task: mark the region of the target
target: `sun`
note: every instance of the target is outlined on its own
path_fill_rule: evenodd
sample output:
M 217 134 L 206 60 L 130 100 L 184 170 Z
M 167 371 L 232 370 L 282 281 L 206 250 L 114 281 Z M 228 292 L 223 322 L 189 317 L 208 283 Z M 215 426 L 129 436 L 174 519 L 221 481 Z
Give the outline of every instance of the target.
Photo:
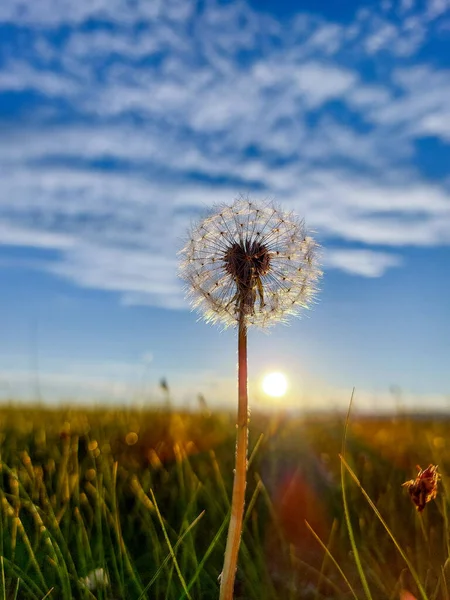
M 288 386 L 287 378 L 283 373 L 279 372 L 273 372 L 266 375 L 263 379 L 262 384 L 262 388 L 265 393 L 270 396 L 275 397 L 282 397 L 286 393 Z

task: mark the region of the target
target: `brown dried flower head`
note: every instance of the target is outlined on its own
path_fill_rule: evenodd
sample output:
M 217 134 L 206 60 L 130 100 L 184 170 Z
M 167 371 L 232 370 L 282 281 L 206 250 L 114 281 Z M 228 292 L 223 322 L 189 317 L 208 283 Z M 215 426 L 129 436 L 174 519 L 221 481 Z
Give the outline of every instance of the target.
M 194 307 L 200 309 L 208 321 L 220 322 L 227 326 L 236 325 L 242 315 L 247 325 L 257 325 L 263 327 L 297 313 L 311 304 L 321 272 L 318 266 L 317 243 L 308 235 L 303 222 L 292 214 L 283 212 L 271 203 L 261 205 L 244 198 L 239 198 L 230 205 L 218 206 L 212 214 L 191 228 L 188 241 L 181 252 L 182 258 L 180 275 L 187 283 L 188 296 Z
M 425 507 L 426 503 L 435 498 L 437 494 L 437 485 L 441 475 L 437 471 L 438 467 L 431 464 L 424 470 L 417 464 L 418 473 L 415 480 L 410 480 L 402 484 L 403 486 L 407 488 L 413 502 L 419 512 L 422 512 Z

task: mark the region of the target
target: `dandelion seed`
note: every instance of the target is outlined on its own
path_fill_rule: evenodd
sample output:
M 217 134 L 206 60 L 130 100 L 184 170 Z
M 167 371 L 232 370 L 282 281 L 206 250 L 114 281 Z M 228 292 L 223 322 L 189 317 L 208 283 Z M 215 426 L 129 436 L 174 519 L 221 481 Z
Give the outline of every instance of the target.
M 440 475 L 437 471 L 438 467 L 431 464 L 424 470 L 417 464 L 418 473 L 415 480 L 410 480 L 402 484 L 402 486 L 406 487 L 419 513 L 423 511 L 426 504 L 437 496 L 437 487 Z

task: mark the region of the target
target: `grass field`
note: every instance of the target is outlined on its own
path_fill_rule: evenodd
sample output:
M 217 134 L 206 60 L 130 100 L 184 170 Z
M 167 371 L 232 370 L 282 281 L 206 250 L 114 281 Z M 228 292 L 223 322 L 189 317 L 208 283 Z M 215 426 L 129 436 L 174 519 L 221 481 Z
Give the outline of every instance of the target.
M 66 599 L 73 598 L 179 600 L 185 598 L 210 600 L 218 598 L 218 578 L 222 565 L 233 473 L 235 428 L 231 414 L 181 414 L 160 410 L 137 412 L 123 409 L 83 410 L 6 407 L 0 409 L 1 486 L 0 493 L 0 599 Z M 251 600 L 346 598 L 398 599 L 406 589 L 418 598 L 449 599 L 450 593 L 449 529 L 448 524 L 450 453 L 450 422 L 442 418 L 375 418 L 351 417 L 344 456 L 364 491 L 340 460 L 345 418 L 340 416 L 305 417 L 252 415 L 250 436 L 251 462 L 249 468 L 245 525 L 236 584 L 236 598 Z M 416 476 L 416 463 L 424 467 L 437 463 L 442 476 L 437 497 L 419 515 L 401 483 Z M 378 516 L 363 492 L 365 491 L 379 512 Z

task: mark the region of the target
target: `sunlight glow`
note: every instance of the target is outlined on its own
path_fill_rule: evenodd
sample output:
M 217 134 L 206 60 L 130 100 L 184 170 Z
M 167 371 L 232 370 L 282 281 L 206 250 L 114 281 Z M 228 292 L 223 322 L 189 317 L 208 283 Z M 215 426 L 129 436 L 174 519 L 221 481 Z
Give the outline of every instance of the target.
M 270 396 L 275 397 L 280 397 L 284 395 L 287 391 L 288 383 L 286 377 L 283 373 L 279 372 L 273 372 L 266 375 L 263 380 L 262 384 L 262 388 L 265 393 Z

